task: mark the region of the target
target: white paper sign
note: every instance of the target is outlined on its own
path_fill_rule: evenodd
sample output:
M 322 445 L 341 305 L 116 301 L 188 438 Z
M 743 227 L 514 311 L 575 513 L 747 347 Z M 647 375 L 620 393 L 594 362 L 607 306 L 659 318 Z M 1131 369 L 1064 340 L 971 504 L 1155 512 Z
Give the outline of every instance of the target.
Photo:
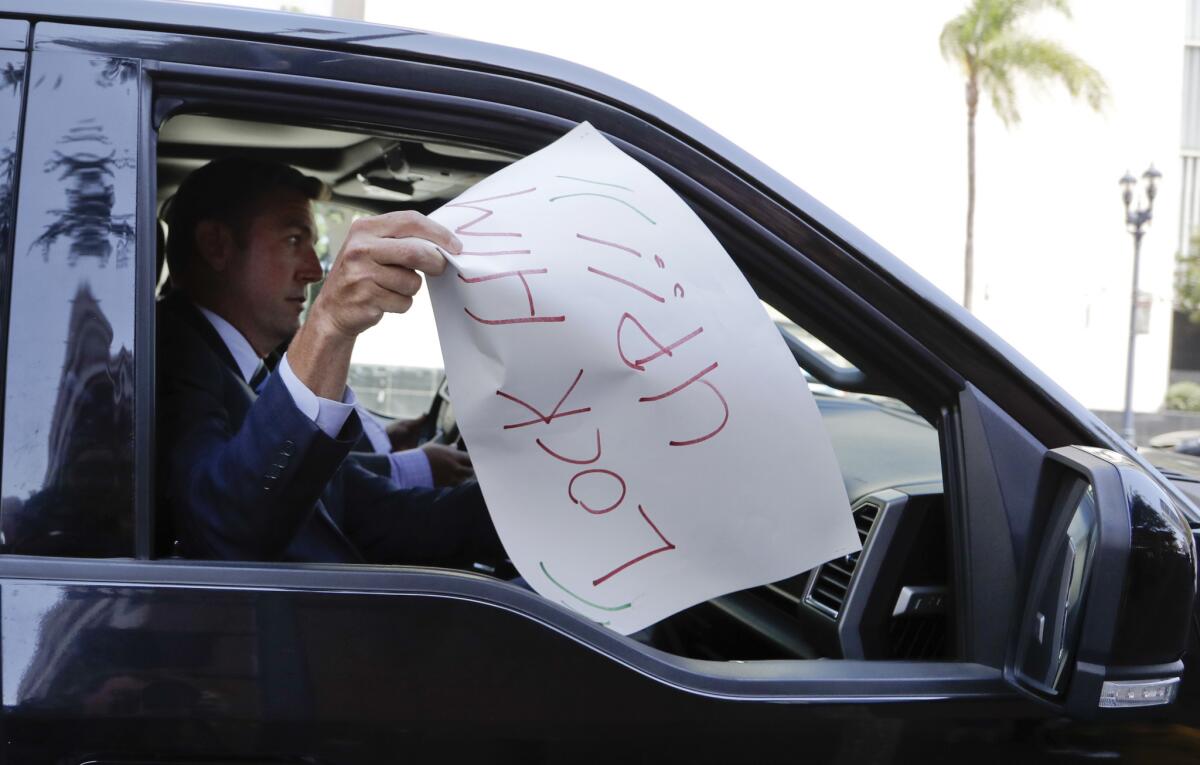
M 711 597 L 783 579 L 860 548 L 839 468 L 805 379 L 756 296 L 728 255 L 694 213 L 667 185 L 584 123 L 548 147 L 488 178 L 431 216 L 458 234 L 465 248 L 442 276 L 428 280 L 455 412 L 498 533 L 519 572 L 538 593 L 626 635 Z

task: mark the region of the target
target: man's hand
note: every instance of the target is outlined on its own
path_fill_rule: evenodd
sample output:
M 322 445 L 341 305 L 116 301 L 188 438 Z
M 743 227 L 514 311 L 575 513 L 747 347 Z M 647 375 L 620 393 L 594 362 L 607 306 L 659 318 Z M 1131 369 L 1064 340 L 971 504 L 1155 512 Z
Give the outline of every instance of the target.
M 421 446 L 429 462 L 435 486 L 456 486 L 474 475 L 471 460 L 467 453 L 446 445 L 429 442 Z
M 412 305 L 412 298 L 420 289 L 422 280 L 418 272 L 434 275 L 441 274 L 447 263 L 439 247 L 456 255 L 463 248 L 458 239 L 443 226 L 416 212 L 400 211 L 361 219 L 354 222 L 335 262 L 306 320 L 289 347 L 287 360 L 296 376 L 318 396 L 340 401 L 344 392 L 351 353 L 357 335 L 379 322 L 385 312 L 403 313 Z
M 351 338 L 377 323 L 385 312 L 402 313 L 408 310 L 423 281 L 417 271 L 436 276 L 444 270 L 446 262 L 439 247 L 454 254 L 462 251 L 461 243 L 448 229 L 420 214 L 409 210 L 355 220 L 310 313 L 308 323 L 320 322 L 324 331 Z
M 395 420 L 386 427 L 386 432 L 389 438 L 391 451 L 401 451 L 416 448 L 423 429 L 429 418 L 429 412 L 414 418 L 402 420 Z

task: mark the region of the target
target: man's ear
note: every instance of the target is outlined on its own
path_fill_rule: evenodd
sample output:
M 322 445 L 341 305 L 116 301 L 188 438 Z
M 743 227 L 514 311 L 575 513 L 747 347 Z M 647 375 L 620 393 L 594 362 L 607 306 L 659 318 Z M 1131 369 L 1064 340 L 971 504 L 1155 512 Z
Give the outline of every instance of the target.
M 232 232 L 226 224 L 213 220 L 205 220 L 197 224 L 195 232 L 197 255 L 215 272 L 223 272 L 232 260 L 236 253 L 236 248 Z

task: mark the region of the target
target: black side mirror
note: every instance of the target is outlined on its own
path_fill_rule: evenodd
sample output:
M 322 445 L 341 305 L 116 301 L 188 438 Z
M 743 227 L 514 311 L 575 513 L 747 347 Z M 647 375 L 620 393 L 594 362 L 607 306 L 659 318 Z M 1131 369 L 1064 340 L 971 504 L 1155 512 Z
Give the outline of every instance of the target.
M 1048 452 L 1039 493 L 1044 521 L 1040 548 L 1029 573 L 1025 607 L 1010 654 L 1009 680 L 1028 694 L 1080 719 L 1173 703 L 1181 680 L 1188 625 L 1196 592 L 1196 551 L 1186 519 L 1167 492 L 1140 466 L 1109 450 L 1068 446 Z

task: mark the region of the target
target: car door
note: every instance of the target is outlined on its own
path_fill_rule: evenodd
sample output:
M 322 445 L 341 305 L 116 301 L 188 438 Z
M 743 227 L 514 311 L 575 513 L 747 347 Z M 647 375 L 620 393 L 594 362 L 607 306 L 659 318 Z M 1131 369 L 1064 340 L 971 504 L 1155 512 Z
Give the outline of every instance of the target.
M 16 225 L 11 257 L 3 470 L 5 553 L 0 559 L 0 648 L 3 654 L 5 740 L 12 758 L 119 761 L 152 754 L 164 762 L 189 758 L 373 762 L 393 755 L 568 760 L 600 731 L 617 751 L 719 760 L 754 751 L 848 759 L 867 751 L 881 760 L 971 755 L 985 741 L 1007 754 L 1024 750 L 1018 721 L 1096 712 L 1102 683 L 1123 673 L 1131 682 L 1175 678 L 1180 650 L 1177 617 L 1160 640 L 1126 636 L 1124 658 L 1107 642 L 1085 645 L 1093 686 L 1029 685 L 1029 624 L 1045 626 L 1050 607 L 1027 609 L 1064 570 L 1061 536 L 1069 534 L 1085 486 L 1097 496 L 1092 522 L 1107 530 L 1079 570 L 1124 573 L 1129 559 L 1130 495 L 1143 496 L 1152 551 L 1170 550 L 1168 575 L 1145 569 L 1144 586 L 1163 586 L 1157 606 L 1175 617 L 1194 594 L 1194 556 L 1171 496 L 1129 464 L 1057 447 L 1105 445 L 1104 437 L 982 333 L 962 328 L 912 275 L 815 202 L 780 180 L 699 126 L 642 93 L 583 70 L 459 41 L 349 26 L 262 39 L 269 16 L 228 14 L 228 26 L 258 27 L 251 33 L 167 29 L 174 20 L 148 5 L 145 17 L 92 25 L 87 19 L 38 21 L 29 56 Z M 489 577 L 462 572 L 389 567 L 185 562 L 154 550 L 153 469 L 154 131 L 180 112 L 236 114 L 322 124 L 393 125 L 530 152 L 585 118 L 672 185 L 706 221 L 765 299 L 844 351 L 863 378 L 828 382 L 896 393 L 938 429 L 943 469 L 949 630 L 946 660 L 717 661 L 678 656 L 625 639 L 531 592 Z M 1064 610 L 1063 636 L 1120 631 L 1122 585 L 1095 574 L 1087 580 L 1088 610 Z M 855 587 L 870 590 L 868 574 L 853 572 Z M 1177 576 L 1180 562 L 1192 567 L 1190 586 Z M 1080 664 L 1068 650 L 1065 676 Z M 831 629 L 851 623 L 839 609 Z M 880 606 L 865 600 L 860 621 Z

